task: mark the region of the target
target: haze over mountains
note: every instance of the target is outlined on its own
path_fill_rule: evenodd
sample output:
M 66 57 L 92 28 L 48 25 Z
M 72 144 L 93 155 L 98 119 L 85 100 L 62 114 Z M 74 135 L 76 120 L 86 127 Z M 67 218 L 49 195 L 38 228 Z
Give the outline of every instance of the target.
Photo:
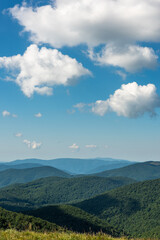
M 48 160 L 34 159 L 17 160 L 10 162 L 2 163 L 1 161 L 0 165 L 0 169 L 4 167 L 11 168 L 19 168 L 19 166 L 26 168 L 29 166 L 31 167 L 40 166 L 49 166 L 57 168 L 67 172 L 71 174 L 89 174 L 99 172 L 103 170 L 108 170 L 118 168 L 132 164 L 134 163 L 126 160 L 124 160 L 107 158 L 103 159 L 97 159 L 99 158 L 93 159 L 79 159 L 65 158 L 61 158 L 59 159 Z
M 123 160 L 114 160 L 108 159 L 110 160 L 104 159 L 106 160 L 98 159 L 63 159 L 47 160 L 31 159 L 24 160 L 18 160 L 11 162 L 5 163 L 0 163 L 0 187 L 4 187 L 12 184 L 19 183 L 26 183 L 38 179 L 53 176 L 70 178 L 83 175 L 91 175 L 99 177 L 125 177 L 137 181 L 149 180 L 154 179 L 160 178 L 160 162 L 153 162 L 153 161 L 141 163 L 136 163 Z M 103 170 L 107 168 L 113 168 L 110 170 Z M 116 168 L 119 166 L 123 166 L 124 167 Z M 74 173 L 77 172 L 77 174 Z
M 3 171 L 9 169 L 25 169 L 37 167 L 41 167 L 43 165 L 36 163 L 28 163 L 16 164 L 16 165 L 5 163 L 6 164 L 0 163 L 0 171 Z

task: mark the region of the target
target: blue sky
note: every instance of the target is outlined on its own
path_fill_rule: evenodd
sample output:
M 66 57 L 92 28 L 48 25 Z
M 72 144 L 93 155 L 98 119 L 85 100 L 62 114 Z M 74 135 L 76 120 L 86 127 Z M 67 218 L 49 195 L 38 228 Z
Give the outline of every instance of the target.
M 12 1 L 6 0 L 0 4 L 0 122 L 1 129 L 0 144 L 1 161 L 6 161 L 33 157 L 45 159 L 64 157 L 80 157 L 84 158 L 99 157 L 109 157 L 139 161 L 159 160 L 160 150 L 159 146 L 160 140 L 160 76 L 159 58 L 160 40 L 160 2 L 156 0 L 152 1 L 148 0 L 134 1 L 116 0 L 102 0 L 98 1 L 94 0 L 85 1 L 81 0 L 33 1 L 24 2 L 16 0 Z

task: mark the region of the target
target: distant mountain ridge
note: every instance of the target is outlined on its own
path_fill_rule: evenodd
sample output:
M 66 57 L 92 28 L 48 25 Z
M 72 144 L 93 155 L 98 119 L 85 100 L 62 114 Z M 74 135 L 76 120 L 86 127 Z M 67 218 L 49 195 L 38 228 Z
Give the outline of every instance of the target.
M 13 165 L 11 164 L 12 165 L 6 164 L 1 164 L 0 162 L 0 172 L 3 171 L 10 169 L 25 169 L 38 167 L 42 167 L 43 165 L 36 163 L 26 163 Z
M 145 162 L 133 164 L 125 167 L 111 170 L 105 171 L 98 173 L 94 174 L 95 176 L 104 177 L 110 177 L 121 176 L 131 178 L 137 180 L 135 181 L 140 181 L 156 179 L 160 178 L 160 162 L 152 161 L 147 161 L 149 162 Z
M 25 183 L 30 182 L 37 179 L 53 176 L 62 177 L 69 177 L 71 176 L 67 173 L 53 167 L 47 166 L 42 166 L 40 167 L 31 168 L 21 169 L 10 169 L 3 171 L 0 172 L 0 188 L 13 184 L 18 183 Z
M 61 158 L 57 159 L 47 160 L 35 159 L 31 159 L 17 160 L 10 162 L 4 163 L 0 163 L 0 170 L 3 166 L 4 165 L 10 168 L 13 166 L 16 168 L 16 166 L 24 164 L 24 168 L 26 168 L 25 165 L 28 164 L 39 164 L 45 166 L 49 166 L 54 167 L 63 171 L 65 171 L 72 174 L 90 174 L 102 171 L 102 169 L 105 170 L 113 169 L 121 167 L 127 166 L 134 163 L 126 160 L 113 159 L 109 158 L 103 159 L 97 159 L 99 158 L 92 159 L 64 158 Z

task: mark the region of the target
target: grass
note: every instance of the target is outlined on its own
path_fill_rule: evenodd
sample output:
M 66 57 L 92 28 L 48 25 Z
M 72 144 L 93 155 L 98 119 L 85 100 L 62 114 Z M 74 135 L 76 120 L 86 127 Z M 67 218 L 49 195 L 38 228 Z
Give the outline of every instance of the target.
M 28 231 L 19 232 L 15 230 L 4 230 L 6 231 L 0 230 L 0 240 L 115 240 L 115 238 L 113 238 L 105 234 L 101 233 L 95 234 L 96 235 L 91 234 L 87 234 L 69 233 L 64 233 L 66 232 L 61 233 L 57 232 L 51 233 L 39 233 Z M 116 238 L 116 240 L 127 240 L 124 238 Z

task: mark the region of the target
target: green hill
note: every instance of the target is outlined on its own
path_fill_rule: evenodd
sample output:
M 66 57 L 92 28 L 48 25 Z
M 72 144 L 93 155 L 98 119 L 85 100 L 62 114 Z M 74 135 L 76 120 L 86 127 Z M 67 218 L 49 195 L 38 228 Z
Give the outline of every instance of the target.
M 91 214 L 98 216 L 100 218 L 106 220 L 110 224 L 116 228 L 129 234 L 133 237 L 154 238 L 154 237 L 160 239 L 160 179 L 157 179 L 133 184 L 115 189 L 103 194 L 76 204 L 74 205 Z
M 149 180 L 156 179 L 160 178 L 160 162 L 156 162 L 150 161 L 151 162 L 137 163 L 132 165 L 126 166 L 122 168 L 105 171 L 95 174 L 95 176 L 106 177 L 110 177 L 121 176 L 131 178 L 136 180 L 139 181 Z
M 30 182 L 34 180 L 42 178 L 52 176 L 67 177 L 71 176 L 69 174 L 58 169 L 52 167 L 46 166 L 41 166 L 43 167 L 39 167 L 24 169 L 10 169 L 0 172 L 0 187 L 4 187 L 15 183 L 23 183 Z
M 24 209 L 29 209 L 43 206 L 49 204 L 67 203 L 67 202 L 83 200 L 104 192 L 108 190 L 116 188 L 134 182 L 134 180 L 122 177 L 106 178 L 95 177 L 91 176 L 91 177 L 66 178 L 50 177 L 41 179 L 25 184 L 18 184 L 9 186 L 0 190 L 0 206 L 1 206 L 9 210 L 16 210 L 16 211 Z
M 57 231 L 61 232 L 67 230 L 83 233 L 96 233 L 102 231 L 113 236 L 120 236 L 119 232 L 113 229 L 110 225 L 103 221 L 87 213 L 82 210 L 75 207 L 69 206 L 51 206 L 46 208 L 38 209 L 32 212 L 28 212 L 28 214 L 17 213 L 13 212 L 0 208 L 0 229 L 15 229 L 21 231 L 27 230 L 39 232 L 50 232 Z M 41 218 L 37 217 L 39 214 Z
M 87 213 L 80 209 L 72 206 L 66 205 L 58 205 L 56 206 L 51 206 L 45 207 L 31 211 L 27 212 L 28 215 L 33 215 L 31 216 L 39 217 L 50 222 L 52 222 L 62 227 L 75 232 L 82 232 L 80 233 L 89 232 L 94 232 L 94 233 L 102 231 L 103 232 L 113 236 L 117 236 L 119 235 L 118 231 L 117 231 L 106 222 L 92 215 Z
M 44 232 L 51 231 L 55 231 L 57 230 L 62 231 L 63 229 L 55 224 L 32 216 L 25 215 L 21 213 L 17 213 L 8 211 L 4 209 L 0 208 L 0 229 L 6 229 L 13 228 L 21 231 L 24 230 L 30 230 Z

